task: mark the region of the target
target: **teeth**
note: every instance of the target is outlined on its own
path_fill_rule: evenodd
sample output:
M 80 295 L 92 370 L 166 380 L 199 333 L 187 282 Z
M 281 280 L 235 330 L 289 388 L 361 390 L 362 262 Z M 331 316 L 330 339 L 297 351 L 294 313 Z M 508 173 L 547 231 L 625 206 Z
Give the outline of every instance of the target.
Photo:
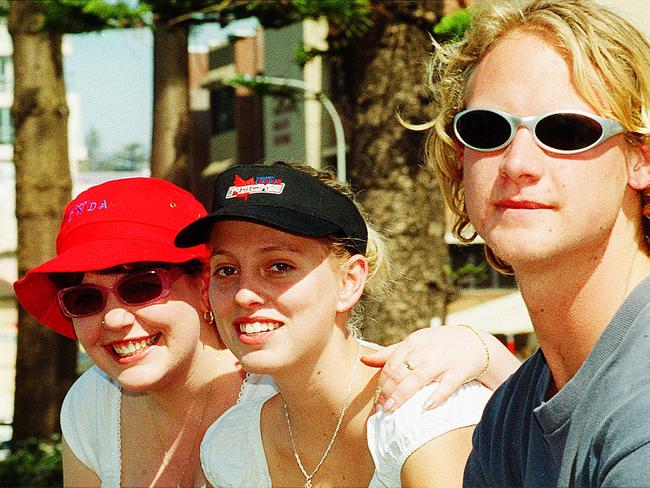
M 131 356 L 145 349 L 158 340 L 160 334 L 159 333 L 144 339 L 135 341 L 131 341 L 123 343 L 113 345 L 112 348 L 116 355 L 122 357 L 126 357 Z
M 239 327 L 241 332 L 247 334 L 252 334 L 271 331 L 279 328 L 281 324 L 277 322 L 249 322 L 245 323 L 240 323 Z

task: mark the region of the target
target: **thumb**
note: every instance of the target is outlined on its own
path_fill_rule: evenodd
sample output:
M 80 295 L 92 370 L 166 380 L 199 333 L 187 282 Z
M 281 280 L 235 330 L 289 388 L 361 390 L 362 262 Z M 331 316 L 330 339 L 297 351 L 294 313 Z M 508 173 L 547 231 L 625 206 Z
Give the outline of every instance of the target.
M 363 363 L 368 366 L 375 367 L 383 367 L 388 359 L 391 355 L 398 344 L 396 344 L 389 346 L 385 347 L 378 351 L 371 354 L 365 355 L 360 358 Z

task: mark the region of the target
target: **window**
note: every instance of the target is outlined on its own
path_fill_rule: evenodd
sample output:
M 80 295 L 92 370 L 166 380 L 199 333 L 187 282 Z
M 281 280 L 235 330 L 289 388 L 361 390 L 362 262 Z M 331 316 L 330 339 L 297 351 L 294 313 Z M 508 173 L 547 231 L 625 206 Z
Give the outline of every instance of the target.
M 13 140 L 14 130 L 9 107 L 2 107 L 0 110 L 0 144 L 13 144 Z
M 210 104 L 212 128 L 212 135 L 216 135 L 225 132 L 231 131 L 235 129 L 235 91 L 233 87 L 223 87 L 210 92 Z
M 452 243 L 449 248 L 452 272 L 452 277 L 457 287 L 462 289 L 493 288 L 516 288 L 516 281 L 512 275 L 504 275 L 498 272 L 488 264 L 484 254 L 484 244 L 457 245 Z
M 0 56 L 0 91 L 4 92 L 8 92 L 12 91 L 13 81 L 13 61 L 11 57 L 7 56 Z

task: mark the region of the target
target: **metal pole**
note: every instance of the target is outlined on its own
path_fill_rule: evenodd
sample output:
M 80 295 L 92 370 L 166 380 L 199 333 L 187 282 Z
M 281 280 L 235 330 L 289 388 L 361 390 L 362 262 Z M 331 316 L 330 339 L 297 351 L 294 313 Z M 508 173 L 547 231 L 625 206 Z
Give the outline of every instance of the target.
M 335 131 L 336 147 L 337 151 L 336 155 L 337 163 L 337 178 L 339 182 L 346 183 L 346 154 L 345 139 L 342 122 L 332 102 L 321 92 L 317 96 L 331 117 L 333 122 Z

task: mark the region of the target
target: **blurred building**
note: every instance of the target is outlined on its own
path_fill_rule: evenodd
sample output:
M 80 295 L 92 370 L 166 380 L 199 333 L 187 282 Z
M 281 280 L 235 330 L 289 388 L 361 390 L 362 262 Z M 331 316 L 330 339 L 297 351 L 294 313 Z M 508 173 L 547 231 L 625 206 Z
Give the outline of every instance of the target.
M 298 90 L 291 99 L 287 97 L 258 97 L 245 87 L 228 85 L 227 81 L 239 75 L 262 75 L 294 80 L 304 83 L 311 91 L 327 93 L 329 70 L 322 67 L 320 59 L 311 60 L 302 68 L 295 61 L 295 54 L 304 41 L 307 45 L 324 45 L 328 26 L 322 22 L 306 21 L 277 29 L 252 29 L 238 32 L 228 42 L 210 47 L 208 55 L 208 71 L 201 85 L 209 91 L 210 109 L 209 124 L 209 162 L 204 174 L 215 174 L 231 164 L 246 164 L 258 161 L 280 159 L 302 161 L 317 167 L 331 162 L 335 153 L 336 140 L 329 115 L 323 111 L 320 102 L 304 96 L 304 92 Z

